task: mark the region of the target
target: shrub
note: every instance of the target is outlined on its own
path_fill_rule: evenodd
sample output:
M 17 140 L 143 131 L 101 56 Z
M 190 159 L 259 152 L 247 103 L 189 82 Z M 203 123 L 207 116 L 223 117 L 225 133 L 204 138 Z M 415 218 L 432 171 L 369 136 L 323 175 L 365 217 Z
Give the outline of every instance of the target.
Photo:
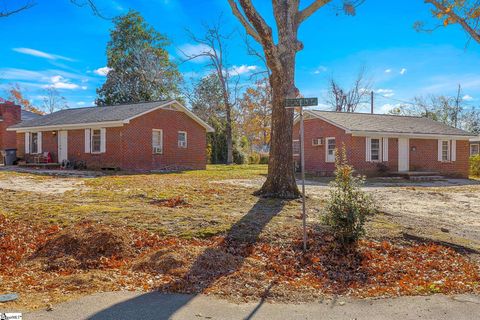
M 268 164 L 269 162 L 269 154 L 260 154 L 260 159 L 259 163 L 262 164 Z
M 246 154 L 241 150 L 234 148 L 233 151 L 233 162 L 236 164 L 245 164 L 247 159 Z
M 474 176 L 480 176 L 480 154 L 470 157 L 470 174 Z
M 355 242 L 365 233 L 364 227 L 366 216 L 375 212 L 374 202 L 370 196 L 359 188 L 365 183 L 365 177 L 354 176 L 354 170 L 352 166 L 348 165 L 345 148 L 340 155 L 337 154 L 335 175 L 335 179 L 331 184 L 330 199 L 327 201 L 325 222 L 332 227 L 335 237 L 343 244 Z
M 249 158 L 248 163 L 251 164 L 259 164 L 260 162 L 260 154 L 256 153 L 251 153 L 249 156 Z

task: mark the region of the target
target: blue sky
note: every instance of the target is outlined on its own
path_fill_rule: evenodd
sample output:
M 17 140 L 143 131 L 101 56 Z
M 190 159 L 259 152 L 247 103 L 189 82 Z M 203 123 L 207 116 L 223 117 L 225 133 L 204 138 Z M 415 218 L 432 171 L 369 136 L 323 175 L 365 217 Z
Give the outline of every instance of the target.
M 455 94 L 457 84 L 462 84 L 464 98 L 472 105 L 480 105 L 480 46 L 473 41 L 466 46 L 468 38 L 458 26 L 441 28 L 432 33 L 418 33 L 413 28 L 414 21 L 421 20 L 434 25 L 429 12 L 430 8 L 420 0 L 392 1 L 368 0 L 358 9 L 356 17 L 338 16 L 332 5 L 322 8 L 301 27 L 299 37 L 305 48 L 297 55 L 296 83 L 304 96 L 324 97 L 329 78 L 333 77 L 347 87 L 364 66 L 376 92 L 391 99 L 378 97 L 376 103 L 377 112 L 385 111 L 400 102 L 395 100 L 411 101 L 414 96 L 434 94 Z M 0 96 L 9 84 L 18 83 L 35 104 L 41 104 L 45 86 L 55 86 L 67 100 L 71 107 L 87 106 L 92 105 L 96 95 L 95 90 L 106 80 L 102 71 L 106 64 L 105 49 L 112 23 L 94 16 L 88 8 L 80 8 L 71 4 L 69 0 L 37 0 L 37 5 L 29 10 L 0 20 Z M 97 6 L 104 15 L 110 17 L 125 13 L 131 8 L 141 12 L 145 19 L 159 31 L 166 34 L 172 41 L 169 51 L 173 59 L 179 63 L 182 59 L 180 49 L 193 52 L 199 48 L 188 38 L 185 28 L 201 35 L 203 23 L 216 22 L 221 14 L 225 30 L 234 32 L 229 45 L 229 65 L 243 73 L 243 84 L 247 83 L 248 73 L 262 68 L 261 62 L 246 54 L 243 29 L 233 16 L 226 0 L 97 0 Z M 187 82 L 209 72 L 203 61 L 181 63 L 180 68 Z M 270 2 L 257 0 L 258 9 L 271 20 Z M 303 0 L 300 6 L 304 6 L 311 1 Z M 2 7 L 9 1 L 0 1 Z

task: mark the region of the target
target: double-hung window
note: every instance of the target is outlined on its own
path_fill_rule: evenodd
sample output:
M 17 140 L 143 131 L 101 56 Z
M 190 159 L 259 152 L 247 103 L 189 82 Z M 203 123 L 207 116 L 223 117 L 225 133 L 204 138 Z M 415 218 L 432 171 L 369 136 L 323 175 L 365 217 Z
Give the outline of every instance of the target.
M 442 141 L 441 148 L 442 146 L 442 161 L 450 161 L 450 141 Z
M 371 160 L 372 161 L 380 161 L 381 151 L 381 139 L 377 138 L 372 138 L 370 141 Z
M 179 131 L 178 134 L 178 147 L 181 148 L 187 148 L 187 132 L 183 131 Z
M 480 144 L 471 144 L 470 147 L 470 155 L 473 156 L 479 154 L 480 154 Z
M 101 130 L 99 129 L 92 129 L 91 134 L 91 152 L 94 153 L 100 153 L 101 151 Z
M 163 130 L 159 129 L 153 129 L 152 132 L 152 146 L 153 154 L 162 154 L 163 152 Z

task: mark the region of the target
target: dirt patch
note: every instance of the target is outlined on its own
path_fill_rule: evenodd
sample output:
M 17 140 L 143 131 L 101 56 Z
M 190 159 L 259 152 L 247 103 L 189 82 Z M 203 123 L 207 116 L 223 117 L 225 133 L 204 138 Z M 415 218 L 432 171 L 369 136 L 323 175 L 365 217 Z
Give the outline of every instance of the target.
M 43 177 L 38 179 L 35 179 L 28 177 L 13 175 L 7 176 L 0 176 L 0 189 L 18 191 L 30 192 L 46 194 L 62 194 L 68 191 L 79 190 L 84 188 L 83 182 L 78 179 L 50 178 Z
M 66 228 L 43 245 L 32 255 L 31 259 L 36 260 L 40 259 L 46 266 L 47 270 L 72 269 L 76 268 L 83 269 L 99 268 L 111 259 L 118 260 L 128 258 L 133 256 L 134 252 L 132 245 L 133 241 L 124 233 L 106 226 L 102 226 L 97 224 L 84 223 L 73 227 Z

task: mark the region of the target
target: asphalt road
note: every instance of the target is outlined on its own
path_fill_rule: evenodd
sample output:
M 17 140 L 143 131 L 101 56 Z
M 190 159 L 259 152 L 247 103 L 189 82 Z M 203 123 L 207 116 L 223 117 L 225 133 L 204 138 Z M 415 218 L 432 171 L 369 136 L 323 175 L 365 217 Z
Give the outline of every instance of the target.
M 196 296 L 188 295 L 151 293 L 116 292 L 112 293 L 100 293 L 55 306 L 53 311 L 40 311 L 29 313 L 24 313 L 23 318 L 27 320 L 42 319 L 60 320 L 61 319 L 78 320 L 82 319 L 105 320 L 142 319 L 140 320 L 180 319 L 299 319 L 384 320 L 389 319 L 414 320 L 441 320 L 445 319 L 466 320 L 480 319 L 480 296 L 472 295 L 464 295 L 450 296 L 438 295 L 423 297 L 403 297 L 392 299 L 364 300 L 349 300 L 342 299 L 326 300 L 321 303 L 302 304 L 298 305 L 290 304 L 251 303 L 241 304 L 235 304 L 215 298 L 201 295 Z

